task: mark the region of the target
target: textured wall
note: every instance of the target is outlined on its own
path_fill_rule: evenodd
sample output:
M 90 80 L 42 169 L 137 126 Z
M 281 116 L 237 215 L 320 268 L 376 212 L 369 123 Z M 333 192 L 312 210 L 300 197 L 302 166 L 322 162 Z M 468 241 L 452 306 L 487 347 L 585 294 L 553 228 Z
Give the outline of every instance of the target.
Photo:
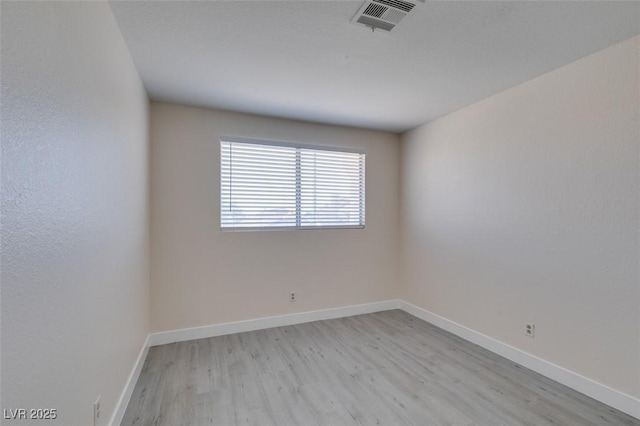
M 152 330 L 160 331 L 385 300 L 395 296 L 397 265 L 399 154 L 399 138 L 395 135 L 373 131 L 313 124 L 159 103 L 151 103 L 151 140 Z M 351 146 L 366 149 L 366 229 L 220 232 L 219 138 L 224 135 L 295 141 L 304 143 Z M 288 292 L 297 291 L 298 301 L 288 302 Z
M 402 205 L 404 265 L 403 298 L 439 315 L 628 394 L 640 397 L 640 132 L 640 37 L 633 38 L 404 134 L 402 145 Z M 536 338 L 524 336 L 524 322 L 536 322 Z
M 147 150 L 148 101 L 136 71 L 106 2 L 2 2 L 2 255 L 2 354 L 2 408 L 54 408 L 58 410 L 58 420 L 6 421 L 2 424 L 85 426 L 93 424 L 93 402 L 102 394 L 102 418 L 98 425 L 106 425 L 148 332 L 148 253 Z

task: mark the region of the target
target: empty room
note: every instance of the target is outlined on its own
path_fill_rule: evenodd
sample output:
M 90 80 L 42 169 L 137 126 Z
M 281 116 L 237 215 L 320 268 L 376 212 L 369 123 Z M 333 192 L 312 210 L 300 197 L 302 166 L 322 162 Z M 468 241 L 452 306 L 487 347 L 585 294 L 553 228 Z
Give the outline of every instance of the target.
M 4 425 L 111 426 L 355 425 L 478 426 L 640 426 L 640 1 L 426 1 L 422 0 L 168 1 L 0 1 L 1 164 L 0 267 L 0 423 Z

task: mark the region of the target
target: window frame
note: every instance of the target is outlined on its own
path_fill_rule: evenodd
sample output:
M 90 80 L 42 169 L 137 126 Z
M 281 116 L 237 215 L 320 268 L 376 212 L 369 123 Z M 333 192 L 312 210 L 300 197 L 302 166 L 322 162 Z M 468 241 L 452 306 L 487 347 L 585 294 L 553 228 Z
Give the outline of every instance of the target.
M 231 136 L 220 136 L 218 143 L 218 157 L 220 169 L 219 176 L 219 192 L 218 203 L 219 223 L 220 231 L 227 232 L 277 231 L 306 230 L 357 229 L 365 229 L 366 223 L 366 150 L 357 148 L 327 145 L 312 144 L 273 140 Z M 358 154 L 363 155 L 363 162 L 362 171 L 363 175 L 362 184 L 362 225 L 342 225 L 308 226 L 299 225 L 291 226 L 268 226 L 222 227 L 222 191 L 223 187 L 222 176 L 222 143 L 224 142 L 294 148 L 334 152 L 340 152 Z M 296 206 L 296 223 L 299 219 L 298 210 Z

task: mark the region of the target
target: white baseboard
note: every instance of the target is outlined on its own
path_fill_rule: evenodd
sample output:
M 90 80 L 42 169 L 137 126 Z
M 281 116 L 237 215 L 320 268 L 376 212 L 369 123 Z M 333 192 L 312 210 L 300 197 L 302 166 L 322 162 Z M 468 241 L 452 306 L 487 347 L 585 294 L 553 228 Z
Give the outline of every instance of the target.
M 154 346 L 171 343 L 218 336 L 256 330 L 304 323 L 308 322 L 338 318 L 395 309 L 399 308 L 400 300 L 388 300 L 379 302 L 313 311 L 282 315 L 233 322 L 153 333 L 149 335 L 149 345 Z
M 147 356 L 149 348 L 149 335 L 148 335 L 138 356 L 131 372 L 114 410 L 113 414 L 108 424 L 111 426 L 120 426 L 134 389 Z
M 590 397 L 630 415 L 640 419 L 640 400 L 631 396 L 594 381 L 590 379 L 504 343 L 421 308 L 401 300 L 398 307 L 408 313 L 501 356 Z

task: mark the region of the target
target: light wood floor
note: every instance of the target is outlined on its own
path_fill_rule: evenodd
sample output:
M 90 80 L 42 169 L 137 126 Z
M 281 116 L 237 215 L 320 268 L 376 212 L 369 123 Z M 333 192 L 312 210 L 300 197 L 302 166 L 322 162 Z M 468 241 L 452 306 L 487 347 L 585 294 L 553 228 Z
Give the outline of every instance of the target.
M 123 421 L 122 426 L 141 425 L 291 425 L 302 426 L 325 425 L 484 425 L 488 426 L 551 425 L 640 425 L 639 421 L 431 325 L 402 311 L 397 310 L 171 344 L 151 348 Z

